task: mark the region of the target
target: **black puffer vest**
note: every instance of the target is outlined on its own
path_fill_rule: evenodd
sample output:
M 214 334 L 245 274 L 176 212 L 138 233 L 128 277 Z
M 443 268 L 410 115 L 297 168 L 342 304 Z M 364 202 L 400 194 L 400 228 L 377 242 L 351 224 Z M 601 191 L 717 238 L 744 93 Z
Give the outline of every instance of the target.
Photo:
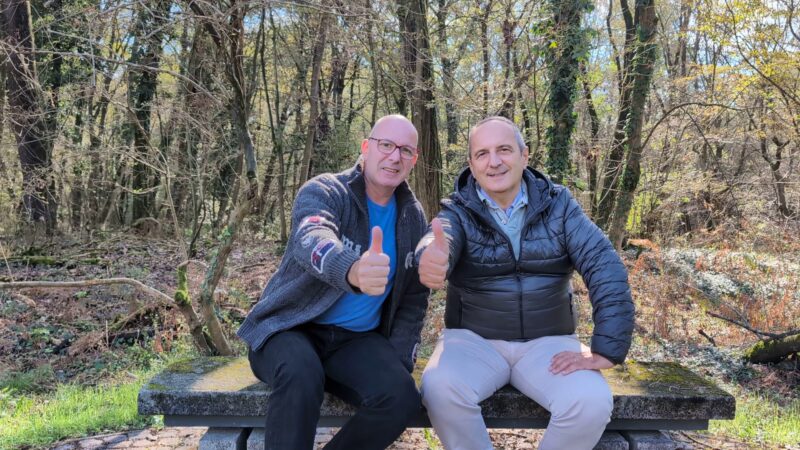
M 529 167 L 523 174 L 529 197 L 521 237 L 519 259 L 515 258 L 509 239 L 477 196 L 475 180 L 468 168 L 457 179 L 455 191 L 442 205 L 441 217 L 459 225 L 463 232 L 458 259 L 453 262 L 448 285 L 445 319 L 445 327 L 469 329 L 487 339 L 528 340 L 544 336 L 571 334 L 575 329 L 570 281 L 576 266 L 586 282 L 595 311 L 595 331 L 591 349 L 616 362 L 623 361 L 629 347 L 633 323 L 633 307 L 627 282 L 627 271 L 605 235 L 585 215 L 566 188 L 552 183 L 542 174 Z

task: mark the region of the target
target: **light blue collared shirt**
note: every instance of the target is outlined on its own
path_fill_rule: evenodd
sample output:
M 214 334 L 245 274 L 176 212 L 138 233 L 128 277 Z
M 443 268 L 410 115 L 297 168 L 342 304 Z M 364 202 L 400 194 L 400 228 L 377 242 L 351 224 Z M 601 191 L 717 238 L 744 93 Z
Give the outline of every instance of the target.
M 501 208 L 491 197 L 486 194 L 480 186 L 476 184 L 476 190 L 480 199 L 488 208 L 492 216 L 500 227 L 508 236 L 511 241 L 513 251 L 516 259 L 520 258 L 519 257 L 521 234 L 525 213 L 528 203 L 528 195 L 525 183 L 523 181 L 520 185 L 520 190 L 511 205 L 506 209 Z

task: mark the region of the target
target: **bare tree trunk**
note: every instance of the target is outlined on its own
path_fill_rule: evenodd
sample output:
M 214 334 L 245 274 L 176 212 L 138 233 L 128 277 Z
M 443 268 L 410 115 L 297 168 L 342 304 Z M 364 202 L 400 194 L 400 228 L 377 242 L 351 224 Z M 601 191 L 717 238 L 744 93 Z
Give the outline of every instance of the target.
M 208 340 L 203 330 L 203 324 L 198 317 L 192 305 L 188 290 L 187 269 L 187 265 L 183 265 L 177 268 L 177 288 L 174 297 L 175 302 L 184 316 L 197 349 L 203 354 L 212 354 L 217 352 L 213 345 L 213 341 Z
M 285 197 L 284 142 L 284 133 L 287 120 L 286 113 L 281 111 L 280 91 L 278 81 L 277 61 L 273 58 L 272 62 L 273 76 L 275 80 L 274 89 L 274 108 L 277 118 L 277 122 L 273 116 L 269 93 L 270 87 L 267 81 L 266 70 L 267 62 L 265 58 L 265 49 L 266 45 L 262 45 L 260 53 L 262 73 L 262 81 L 267 104 L 267 110 L 273 149 L 265 174 L 265 179 L 261 200 L 265 205 L 272 179 L 277 178 L 277 187 L 278 195 L 276 201 L 278 203 L 279 211 L 280 237 L 282 242 L 286 242 L 288 238 L 286 215 L 284 204 Z M 272 39 L 273 55 L 277 55 L 277 33 L 272 12 L 270 9 L 270 28 L 272 32 Z M 275 173 L 275 161 L 279 162 L 277 172 Z M 262 10 L 262 27 L 263 25 L 264 14 Z M 266 32 L 261 37 L 266 40 Z
M 351 60 L 353 55 L 345 48 L 339 48 L 339 46 L 334 44 L 332 47 L 330 86 L 329 88 L 331 97 L 330 101 L 333 106 L 333 112 L 334 124 L 341 121 L 344 108 L 343 95 L 346 85 L 346 77 L 349 64 L 349 60 Z
M 785 192 L 786 177 L 780 170 L 783 159 L 782 153 L 784 149 L 791 141 L 781 141 L 778 137 L 773 137 L 772 140 L 776 147 L 774 159 L 769 153 L 768 148 L 767 138 L 765 137 L 760 139 L 760 150 L 762 158 L 768 163 L 773 180 L 773 184 L 776 197 L 776 203 L 778 207 L 778 212 L 785 217 L 791 217 L 795 214 L 788 205 Z
M 238 158 L 246 164 L 246 174 L 249 185 L 243 198 L 233 197 L 239 203 L 229 217 L 228 224 L 221 234 L 217 250 L 202 284 L 200 303 L 204 322 L 209 331 L 216 352 L 223 355 L 231 355 L 233 351 L 224 334 L 214 310 L 213 293 L 222 275 L 227 258 L 231 251 L 239 230 L 258 192 L 258 184 L 256 180 L 256 163 L 253 142 L 248 123 L 249 112 L 248 93 L 249 86 L 244 76 L 244 19 L 248 4 L 233 2 L 230 9 L 230 16 L 224 19 L 210 15 L 199 2 L 190 1 L 189 6 L 211 37 L 224 60 L 225 72 L 233 92 L 231 112 L 231 121 L 237 133 L 239 148 Z
M 48 234 L 55 232 L 57 213 L 54 179 L 52 175 L 52 153 L 55 128 L 54 106 L 43 92 L 39 83 L 34 56 L 34 38 L 31 27 L 30 2 L 25 0 L 4 0 L 2 5 L 5 33 L 4 43 L 7 51 L 6 70 L 6 85 L 9 109 L 9 118 L 17 141 L 18 153 L 23 175 L 23 186 L 22 211 L 26 222 L 43 223 Z
M 592 217 L 596 217 L 597 211 L 596 193 L 597 187 L 597 159 L 600 151 L 598 140 L 600 124 L 599 117 L 593 101 L 591 90 L 588 79 L 588 74 L 584 63 L 581 63 L 579 67 L 582 75 L 582 83 L 584 96 L 590 121 L 590 141 L 588 146 L 583 155 L 586 160 L 587 169 L 589 180 L 589 190 L 591 202 L 590 208 Z
M 516 83 L 512 83 L 512 73 L 516 73 L 517 78 L 522 75 L 515 69 L 519 69 L 515 56 L 516 56 L 514 46 L 516 38 L 515 36 L 516 20 L 514 19 L 512 9 L 513 3 L 509 2 L 506 6 L 505 15 L 502 26 L 504 48 L 503 67 L 503 83 L 502 90 L 504 98 L 499 114 L 513 121 L 514 119 L 516 102 Z
M 447 26 L 448 8 L 451 3 L 446 0 L 438 0 L 438 9 L 436 14 L 437 20 L 439 43 L 443 46 L 443 50 L 440 51 L 442 68 L 442 85 L 444 97 L 445 110 L 447 133 L 447 142 L 450 146 L 458 143 L 458 121 L 456 111 L 456 106 L 454 100 L 454 79 L 455 61 L 448 55 L 447 46 Z M 446 159 L 449 166 L 451 160 L 449 151 Z
M 489 107 L 489 85 L 490 63 L 488 27 L 488 23 L 493 3 L 493 0 L 487 0 L 487 3 L 478 5 L 482 12 L 480 20 L 480 35 L 482 62 L 482 80 L 482 110 L 483 116 L 488 115 Z
M 240 227 L 250 207 L 250 201 L 242 201 L 230 216 L 230 220 L 220 236 L 220 241 L 207 271 L 200 290 L 200 306 L 204 322 L 207 326 L 217 353 L 221 355 L 233 355 L 233 350 L 224 334 L 220 323 L 216 316 L 213 294 L 223 274 L 226 261 L 232 249 Z
M 538 58 L 534 56 L 532 75 L 532 84 L 534 87 L 532 90 L 533 117 L 533 125 L 529 119 L 527 127 L 529 131 L 529 135 L 535 133 L 535 140 L 530 136 L 527 143 L 530 153 L 530 165 L 534 167 L 539 167 L 543 158 L 542 153 L 540 150 L 543 140 L 542 135 L 542 111 L 544 108 L 544 100 L 540 99 L 536 87 L 538 83 L 538 70 L 537 66 Z M 530 111 L 526 108 L 525 113 Z
M 609 238 L 617 250 L 621 248 L 629 213 L 633 204 L 634 195 L 639 182 L 642 151 L 642 130 L 644 119 L 645 102 L 648 96 L 657 53 L 657 45 L 655 41 L 657 21 L 654 0 L 637 0 L 636 11 L 638 37 L 635 54 L 631 61 L 632 69 L 632 82 L 630 112 L 625 128 L 625 139 L 622 144 L 628 149 L 619 195 L 615 204 L 612 220 L 609 231 Z
M 87 208 L 88 213 L 83 222 L 93 229 L 102 227 L 106 218 L 103 208 L 105 198 L 109 189 L 108 186 L 113 180 L 109 181 L 109 170 L 105 170 L 100 154 L 103 143 L 103 137 L 107 135 L 105 126 L 111 97 L 110 88 L 112 81 L 112 75 L 117 69 L 117 64 L 112 65 L 104 70 L 98 62 L 93 62 L 94 75 L 87 94 L 89 101 L 88 109 L 90 118 L 88 131 L 89 141 L 89 146 L 88 150 L 90 167 L 88 171 L 87 190 L 88 201 Z M 119 35 L 117 26 L 116 15 L 114 15 L 110 35 L 107 39 L 110 48 L 125 47 L 118 40 Z M 92 45 L 99 45 L 96 41 Z M 113 53 L 109 56 L 114 57 Z
M 575 126 L 574 105 L 580 50 L 583 46 L 584 34 L 581 25 L 582 18 L 585 7 L 580 0 L 551 0 L 550 4 L 554 18 L 553 40 L 557 45 L 549 47 L 548 53 L 550 78 L 549 109 L 552 119 L 552 125 L 547 129 L 548 150 L 547 171 L 556 183 L 564 183 L 571 173 L 570 156 L 572 134 Z
M 127 183 L 130 176 L 131 169 L 127 159 L 120 158 L 118 162 L 119 165 L 116 172 L 116 177 L 113 181 L 115 186 L 107 200 L 100 216 L 102 218 L 101 229 L 106 229 L 107 226 L 114 224 L 118 225 L 123 222 L 124 218 L 120 216 L 120 212 L 124 209 L 119 205 L 123 187 Z
M 370 127 L 372 127 L 377 120 L 378 104 L 379 97 L 378 93 L 380 89 L 379 82 L 379 70 L 377 70 L 375 54 L 375 45 L 373 31 L 373 19 L 372 0 L 364 0 L 365 12 L 368 16 L 366 18 L 368 48 L 372 79 L 372 90 L 373 88 L 370 121 Z
M 133 33 L 135 40 L 129 61 L 143 68 L 131 67 L 128 72 L 128 101 L 130 121 L 129 130 L 135 152 L 132 179 L 133 197 L 132 222 L 154 214 L 154 193 L 158 175 L 149 165 L 154 159 L 150 145 L 152 103 L 155 97 L 158 83 L 158 71 L 162 50 L 162 42 L 172 2 L 168 0 L 158 0 L 154 2 L 141 3 L 137 15 Z
M 434 217 L 438 211 L 441 197 L 441 153 L 438 138 L 437 121 L 433 88 L 434 84 L 426 15 L 428 3 L 423 0 L 398 0 L 398 14 L 400 21 L 404 60 L 404 74 L 412 111 L 412 120 L 419 133 L 419 142 L 418 146 L 421 150 L 412 180 L 413 189 L 420 200 L 428 217 Z
M 83 171 L 84 163 L 83 158 L 79 158 L 73 162 L 69 205 L 70 211 L 70 224 L 73 231 L 80 231 L 83 217 L 84 194 Z M 85 102 L 83 98 L 79 97 L 76 101 L 75 107 L 74 128 L 72 142 L 74 149 L 81 153 L 83 149 L 83 142 L 82 138 L 83 128 L 83 114 L 85 107 Z
M 605 158 L 602 177 L 603 181 L 598 202 L 598 214 L 595 219 L 596 223 L 602 228 L 608 228 L 618 192 L 621 174 L 624 167 L 625 152 L 626 148 L 625 141 L 625 129 L 630 111 L 635 72 L 631 66 L 631 62 L 639 47 L 635 45 L 636 39 L 637 24 L 626 0 L 620 0 L 620 5 L 626 28 L 625 34 L 624 57 L 620 72 L 620 93 L 618 114 L 611 149 Z
M 313 53 L 311 83 L 310 108 L 310 112 L 303 159 L 300 171 L 300 184 L 305 183 L 309 179 L 310 173 L 311 159 L 314 148 L 315 136 L 319 120 L 319 102 L 320 88 L 319 84 L 320 74 L 326 41 L 326 35 L 329 18 L 329 14 L 322 12 L 318 29 Z
M 6 105 L 6 68 L 5 64 L 0 64 L 0 145 L 2 144 L 3 130 L 4 132 L 5 117 L 4 117 Z M 0 179 L 10 181 L 12 179 L 7 166 L 4 159 L 0 158 Z M 11 202 L 16 204 L 16 195 L 11 183 L 9 182 L 5 185 L 6 192 Z M 4 33 L 0 32 L 0 39 L 5 39 Z

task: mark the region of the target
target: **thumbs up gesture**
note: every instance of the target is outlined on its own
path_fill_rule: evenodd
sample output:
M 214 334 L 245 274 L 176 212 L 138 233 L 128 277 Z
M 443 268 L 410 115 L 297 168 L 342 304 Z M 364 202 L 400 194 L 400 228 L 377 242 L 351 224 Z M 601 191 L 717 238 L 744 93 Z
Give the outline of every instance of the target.
M 374 296 L 383 294 L 388 282 L 388 277 L 390 270 L 390 260 L 388 256 L 382 252 L 382 246 L 383 236 L 381 228 L 376 226 L 372 230 L 372 235 L 371 244 L 367 252 L 362 255 L 360 259 L 353 264 L 348 272 L 347 277 L 348 282 L 353 286 L 358 288 L 365 294 Z
M 420 280 L 422 284 L 432 289 L 440 289 L 444 287 L 444 283 L 447 273 L 449 262 L 449 244 L 445 236 L 441 222 L 438 218 L 434 218 L 431 223 L 434 239 L 423 252 L 420 258 L 419 270 Z

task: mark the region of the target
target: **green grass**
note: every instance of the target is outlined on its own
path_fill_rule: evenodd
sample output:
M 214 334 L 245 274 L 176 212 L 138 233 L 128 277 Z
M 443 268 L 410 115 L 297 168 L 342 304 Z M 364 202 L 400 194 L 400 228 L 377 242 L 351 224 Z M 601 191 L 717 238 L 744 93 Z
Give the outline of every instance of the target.
M 731 421 L 711 421 L 710 428 L 711 433 L 719 433 L 736 437 L 747 441 L 775 445 L 800 445 L 800 399 L 796 399 L 785 405 L 781 405 L 769 397 L 748 393 L 743 393 L 737 396 L 736 417 Z
M 13 392 L 22 394 L 27 393 L 39 393 L 44 392 L 55 383 L 55 375 L 50 365 L 43 365 L 27 372 L 11 372 L 0 377 L 0 390 L 4 389 L 9 393 Z
M 137 412 L 137 395 L 140 387 L 149 375 L 143 372 L 138 374 L 136 381 L 96 387 L 84 387 L 71 384 L 60 385 L 54 393 L 26 395 L 15 397 L 10 388 L 0 392 L 0 449 L 10 449 L 24 447 L 42 447 L 65 438 L 85 436 L 94 433 L 146 426 L 152 422 L 152 418 L 139 416 Z

